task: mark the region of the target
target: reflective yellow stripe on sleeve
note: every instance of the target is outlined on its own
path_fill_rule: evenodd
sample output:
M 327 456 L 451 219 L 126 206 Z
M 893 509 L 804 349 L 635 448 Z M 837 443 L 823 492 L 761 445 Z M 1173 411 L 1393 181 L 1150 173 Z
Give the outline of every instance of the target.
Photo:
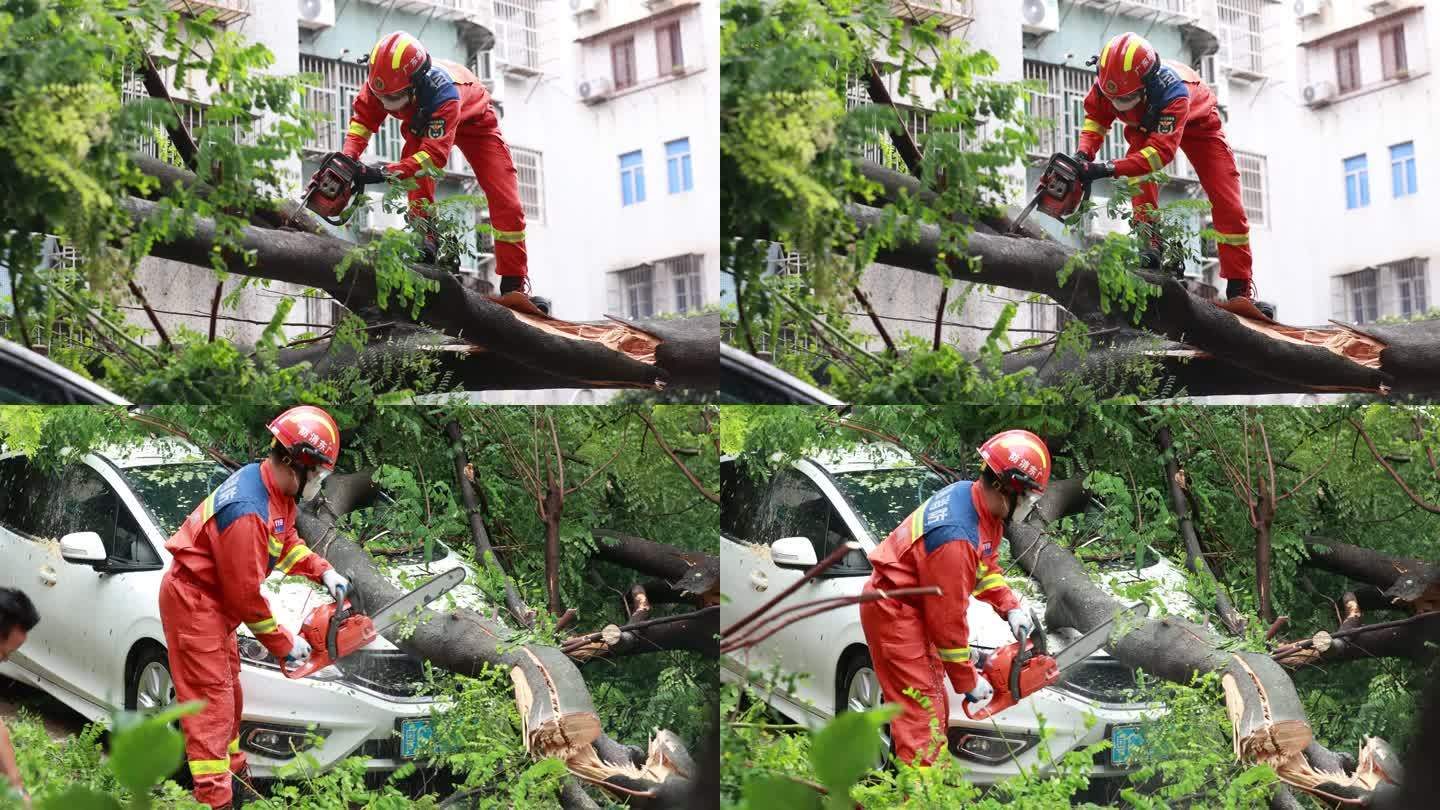
M 273 557 L 278 557 L 283 550 L 283 544 L 278 538 L 271 534 L 268 539 L 267 548 L 269 555 Z
M 373 133 L 366 127 L 357 121 L 352 120 L 349 124 L 348 130 L 348 134 L 358 136 L 364 138 L 369 138 Z
M 284 574 L 289 574 L 292 568 L 301 560 L 312 553 L 304 544 L 297 544 L 291 549 L 277 565 L 277 569 Z
M 970 654 L 968 646 L 966 647 L 950 649 L 940 648 L 937 650 L 938 654 L 942 661 L 955 663 L 962 662 L 968 662 L 970 659 Z
M 1217 232 L 1215 241 L 1220 244 L 1240 246 L 1249 244 L 1249 237 L 1248 233 L 1240 234 L 1226 234 Z
M 275 632 L 278 626 L 276 621 L 272 616 L 263 620 L 255 622 L 246 622 L 246 625 L 256 637 L 269 633 Z
M 517 243 L 525 241 L 525 230 L 513 231 L 505 231 L 497 229 L 492 229 L 495 241 L 510 243 Z
M 239 753 L 240 749 L 239 737 L 237 736 L 229 742 L 228 753 L 233 754 Z
M 428 169 L 432 169 L 435 168 L 428 153 L 424 149 L 416 152 L 413 156 L 420 165 Z
M 210 520 L 214 514 L 214 500 L 215 496 L 213 492 L 211 495 L 207 497 L 203 503 L 202 510 L 202 522 Z
M 229 763 L 228 759 L 220 759 L 216 760 L 189 760 L 189 768 L 193 776 L 221 774 L 227 773 Z
M 1139 150 L 1139 153 L 1144 156 L 1153 170 L 1158 170 L 1163 168 L 1163 163 L 1160 158 L 1156 149 L 1148 146 Z
M 978 582 L 972 594 L 975 595 L 994 588 L 1006 586 L 1008 584 L 1002 575 L 997 573 L 985 577 Z
M 924 507 L 923 505 L 911 514 L 911 541 L 912 543 L 923 535 L 923 526 L 924 522 L 923 513 Z
M 1093 119 L 1085 117 L 1082 127 L 1082 132 L 1090 132 L 1104 136 L 1106 133 L 1106 129 Z

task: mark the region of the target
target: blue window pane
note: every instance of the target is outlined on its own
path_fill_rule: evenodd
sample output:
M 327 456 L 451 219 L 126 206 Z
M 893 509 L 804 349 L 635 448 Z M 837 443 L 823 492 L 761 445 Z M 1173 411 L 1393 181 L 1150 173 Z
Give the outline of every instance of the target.
M 1358 195 L 1358 191 L 1356 185 L 1356 178 L 1353 174 L 1346 177 L 1346 205 L 1347 209 L 1353 209 L 1357 207 Z
M 693 187 L 693 182 L 691 162 L 691 157 L 687 154 L 683 159 L 683 186 L 685 190 L 691 190 Z M 1412 180 L 1411 181 L 1413 191 L 1414 182 L 1413 178 L 1414 170 L 1413 162 L 1410 167 Z
M 1399 144 L 1390 147 L 1392 160 L 1397 160 L 1414 156 L 1414 150 L 1412 141 L 1407 143 Z
M 1402 163 L 1392 163 L 1392 180 L 1393 196 L 1398 197 L 1405 195 L 1403 165 Z
M 1418 187 L 1416 172 L 1416 165 L 1414 160 L 1410 160 L 1406 162 L 1406 171 L 1408 186 L 1408 194 L 1416 194 Z
M 1344 159 L 1344 165 L 1346 172 L 1350 172 L 1362 170 L 1366 167 L 1366 156 L 1361 155 Z
M 642 160 L 642 151 L 637 150 L 629 153 L 621 154 L 620 159 L 622 168 L 628 168 L 641 166 Z
M 621 179 L 622 189 L 622 205 L 626 206 L 630 205 L 634 202 L 633 193 L 633 187 L 629 173 L 622 173 Z
M 689 147 L 688 138 L 684 138 L 666 143 L 667 156 L 683 155 L 689 153 Z
M 681 181 L 680 168 L 677 160 L 672 159 L 667 161 L 667 176 L 669 193 L 674 194 L 681 190 Z
M 634 173 L 636 192 L 635 190 L 636 202 L 643 202 L 645 199 L 645 187 L 643 169 L 638 167 Z
M 1360 189 L 1360 203 L 1361 207 L 1368 206 L 1369 202 L 1368 181 L 1368 172 L 1363 171 L 1358 174 L 1358 181 Z

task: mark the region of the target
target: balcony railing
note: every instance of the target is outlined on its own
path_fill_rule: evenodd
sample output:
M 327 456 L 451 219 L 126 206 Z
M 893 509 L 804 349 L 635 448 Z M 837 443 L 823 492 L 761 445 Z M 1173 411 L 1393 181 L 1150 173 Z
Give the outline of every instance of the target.
M 484 24 L 490 19 L 492 10 L 492 0 L 361 0 L 374 5 L 381 6 L 391 10 L 417 14 L 449 21 L 468 20 Z
M 923 23 L 932 18 L 936 19 L 937 30 L 950 31 L 969 22 L 973 19 L 970 0 L 892 0 L 891 7 L 897 16 Z
M 216 13 L 215 22 L 222 24 L 227 24 L 251 16 L 251 0 L 170 0 L 168 8 L 190 16 L 198 17 L 208 11 L 212 11 Z
M 1089 6 L 1102 10 L 1108 15 L 1118 14 L 1164 24 L 1179 25 L 1192 23 L 1199 19 L 1198 10 L 1199 0 L 1075 0 L 1075 4 Z

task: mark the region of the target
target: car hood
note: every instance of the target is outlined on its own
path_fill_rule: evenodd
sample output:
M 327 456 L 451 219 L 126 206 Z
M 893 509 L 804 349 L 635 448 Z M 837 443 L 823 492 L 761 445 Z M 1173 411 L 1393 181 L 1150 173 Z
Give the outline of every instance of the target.
M 422 563 L 393 565 L 383 569 L 387 580 L 403 593 L 412 590 L 430 578 L 455 568 L 467 570 L 467 580 L 430 605 L 432 609 L 446 610 L 458 607 L 480 610 L 486 605 L 483 596 L 479 590 L 469 582 L 474 578 L 474 570 L 455 554 L 451 553 L 426 565 Z M 308 613 L 320 605 L 331 601 L 323 588 L 299 577 L 284 578 L 277 572 L 271 575 L 262 586 L 262 591 L 266 597 L 278 622 L 293 632 L 297 631 Z M 364 648 L 373 650 L 393 650 L 398 648 L 382 635 Z M 248 630 L 242 625 L 239 632 L 248 634 Z

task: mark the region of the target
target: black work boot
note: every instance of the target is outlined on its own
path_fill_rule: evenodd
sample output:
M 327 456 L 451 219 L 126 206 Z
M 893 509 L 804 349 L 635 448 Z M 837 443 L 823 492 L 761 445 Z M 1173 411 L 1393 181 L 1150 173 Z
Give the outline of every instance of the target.
M 500 294 L 503 295 L 517 291 L 527 295 L 534 306 L 546 315 L 551 313 L 551 303 L 549 299 L 544 297 L 531 295 L 529 289 L 528 276 L 500 276 Z
M 1227 300 L 1242 298 L 1248 298 L 1259 312 L 1269 319 L 1274 319 L 1275 309 L 1273 305 L 1267 302 L 1262 302 L 1255 299 L 1255 288 L 1252 279 L 1227 279 L 1226 296 Z

